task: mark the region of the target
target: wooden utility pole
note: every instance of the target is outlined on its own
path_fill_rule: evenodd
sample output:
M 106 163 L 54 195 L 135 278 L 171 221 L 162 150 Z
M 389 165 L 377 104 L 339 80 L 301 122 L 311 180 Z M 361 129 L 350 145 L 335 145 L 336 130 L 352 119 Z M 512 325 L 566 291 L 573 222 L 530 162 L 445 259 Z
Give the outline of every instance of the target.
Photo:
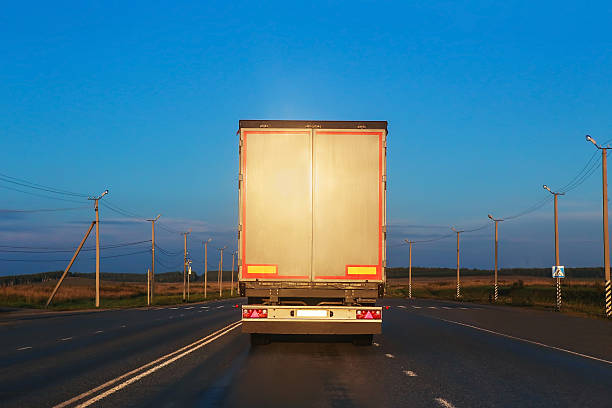
M 150 299 L 151 303 L 153 303 L 155 288 L 155 222 L 160 218 L 161 214 L 159 214 L 153 219 L 148 219 L 152 224 L 152 248 L 151 271 L 151 292 Z
M 415 241 L 411 241 L 405 240 L 405 242 L 409 244 L 409 282 L 408 291 L 409 297 L 411 300 L 412 296 L 412 275 L 411 271 L 412 259 L 412 246 L 414 242 Z
M 213 239 L 211 238 L 207 239 L 209 240 L 204 241 L 204 297 L 206 300 L 207 296 L 207 244 Z
M 98 197 L 91 197 L 87 199 L 94 201 L 95 219 L 96 233 L 96 271 L 95 294 L 95 306 L 97 309 L 100 305 L 100 247 L 99 224 L 99 218 L 98 203 L 101 198 L 108 194 L 108 190 L 106 190 Z
M 610 272 L 609 230 L 608 227 L 608 203 L 607 180 L 607 151 L 610 147 L 609 146 L 604 147 L 597 145 L 596 141 L 589 135 L 586 135 L 586 140 L 594 144 L 599 149 L 602 151 L 602 178 L 603 212 L 603 227 L 604 259 L 604 272 L 605 276 L 604 287 L 604 312 L 607 317 L 612 317 L 612 286 Z
M 456 297 L 458 298 L 461 296 L 460 291 L 460 233 L 465 232 L 462 230 L 457 230 L 453 227 L 450 228 L 457 234 L 457 260 L 456 281 L 457 279 L 456 286 Z
M 60 286 L 70 269 L 72 265 L 89 235 L 91 231 L 96 223 L 94 220 L 89 227 L 88 231 L 87 231 L 79 245 L 65 270 L 59 280 L 52 292 L 46 303 L 46 307 L 48 307 L 51 301 L 52 301 Z
M 559 251 L 559 241 L 558 218 L 558 195 L 564 195 L 564 193 L 554 192 L 546 185 L 543 185 L 543 188 L 553 194 L 554 198 L 554 224 L 555 246 L 555 266 L 560 266 Z M 560 279 L 562 278 L 556 277 L 556 291 L 557 297 L 556 306 L 556 310 L 560 312 L 561 306 L 561 288 Z
M 494 219 L 489 213 L 488 217 L 495 222 L 495 259 L 494 282 L 494 301 L 497 302 L 498 298 L 498 223 L 503 221 L 503 219 Z
M 234 280 L 234 276 L 235 258 L 236 252 L 232 252 L 232 259 L 231 278 L 231 284 L 230 295 L 233 296 Z
M 219 270 L 218 275 L 219 293 L 219 297 L 222 297 L 222 278 L 223 258 L 223 252 L 226 247 L 225 245 L 224 247 L 219 249 L 220 251 L 220 255 Z
M 183 233 L 184 237 L 184 255 L 183 276 L 183 301 L 186 301 L 186 277 L 187 257 L 187 235 L 192 231 L 190 230 L 187 232 Z

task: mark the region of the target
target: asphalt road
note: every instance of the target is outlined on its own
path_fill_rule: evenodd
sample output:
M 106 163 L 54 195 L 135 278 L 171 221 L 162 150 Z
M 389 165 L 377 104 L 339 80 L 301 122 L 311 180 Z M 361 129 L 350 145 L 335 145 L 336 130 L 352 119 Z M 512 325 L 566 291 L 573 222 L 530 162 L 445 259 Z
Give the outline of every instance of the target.
M 344 338 L 279 336 L 272 344 L 251 348 L 248 335 L 240 333 L 240 310 L 233 307 L 237 300 L 164 308 L 65 313 L 0 315 L 0 407 L 90 406 L 127 407 L 133 406 L 321 407 L 402 406 L 421 407 L 612 407 L 612 322 L 517 308 L 435 301 L 388 299 L 382 303 L 391 307 L 383 313 L 383 334 L 376 336 L 372 347 L 356 347 Z

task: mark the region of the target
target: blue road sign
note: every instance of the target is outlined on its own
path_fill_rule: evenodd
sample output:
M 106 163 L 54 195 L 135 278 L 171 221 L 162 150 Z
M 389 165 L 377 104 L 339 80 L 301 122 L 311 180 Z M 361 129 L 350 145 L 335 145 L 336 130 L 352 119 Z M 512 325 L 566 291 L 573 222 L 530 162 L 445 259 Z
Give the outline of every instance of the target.
M 564 266 L 552 266 L 552 277 L 555 278 L 565 278 L 565 275 Z

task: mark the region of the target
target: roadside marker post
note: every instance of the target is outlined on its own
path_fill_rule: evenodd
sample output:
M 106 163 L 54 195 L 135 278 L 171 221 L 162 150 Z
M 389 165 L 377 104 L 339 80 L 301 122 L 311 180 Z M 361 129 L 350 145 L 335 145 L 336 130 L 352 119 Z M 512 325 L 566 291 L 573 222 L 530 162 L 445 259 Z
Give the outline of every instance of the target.
M 411 271 L 412 259 L 412 244 L 415 242 L 406 240 L 404 241 L 409 244 L 409 278 L 408 295 L 409 299 L 412 299 L 412 275 Z
M 151 270 L 149 269 L 147 269 L 147 305 L 150 306 L 151 300 Z

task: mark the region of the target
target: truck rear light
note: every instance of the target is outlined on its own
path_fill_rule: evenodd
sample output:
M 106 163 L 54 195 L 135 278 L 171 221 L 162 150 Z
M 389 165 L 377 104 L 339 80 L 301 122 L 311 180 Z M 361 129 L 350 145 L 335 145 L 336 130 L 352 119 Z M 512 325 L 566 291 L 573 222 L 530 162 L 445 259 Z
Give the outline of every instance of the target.
M 359 319 L 371 320 L 376 319 L 381 319 L 381 311 L 377 310 L 357 310 L 356 313 L 356 318 Z
M 243 309 L 243 318 L 266 318 L 268 317 L 268 313 L 267 309 Z

